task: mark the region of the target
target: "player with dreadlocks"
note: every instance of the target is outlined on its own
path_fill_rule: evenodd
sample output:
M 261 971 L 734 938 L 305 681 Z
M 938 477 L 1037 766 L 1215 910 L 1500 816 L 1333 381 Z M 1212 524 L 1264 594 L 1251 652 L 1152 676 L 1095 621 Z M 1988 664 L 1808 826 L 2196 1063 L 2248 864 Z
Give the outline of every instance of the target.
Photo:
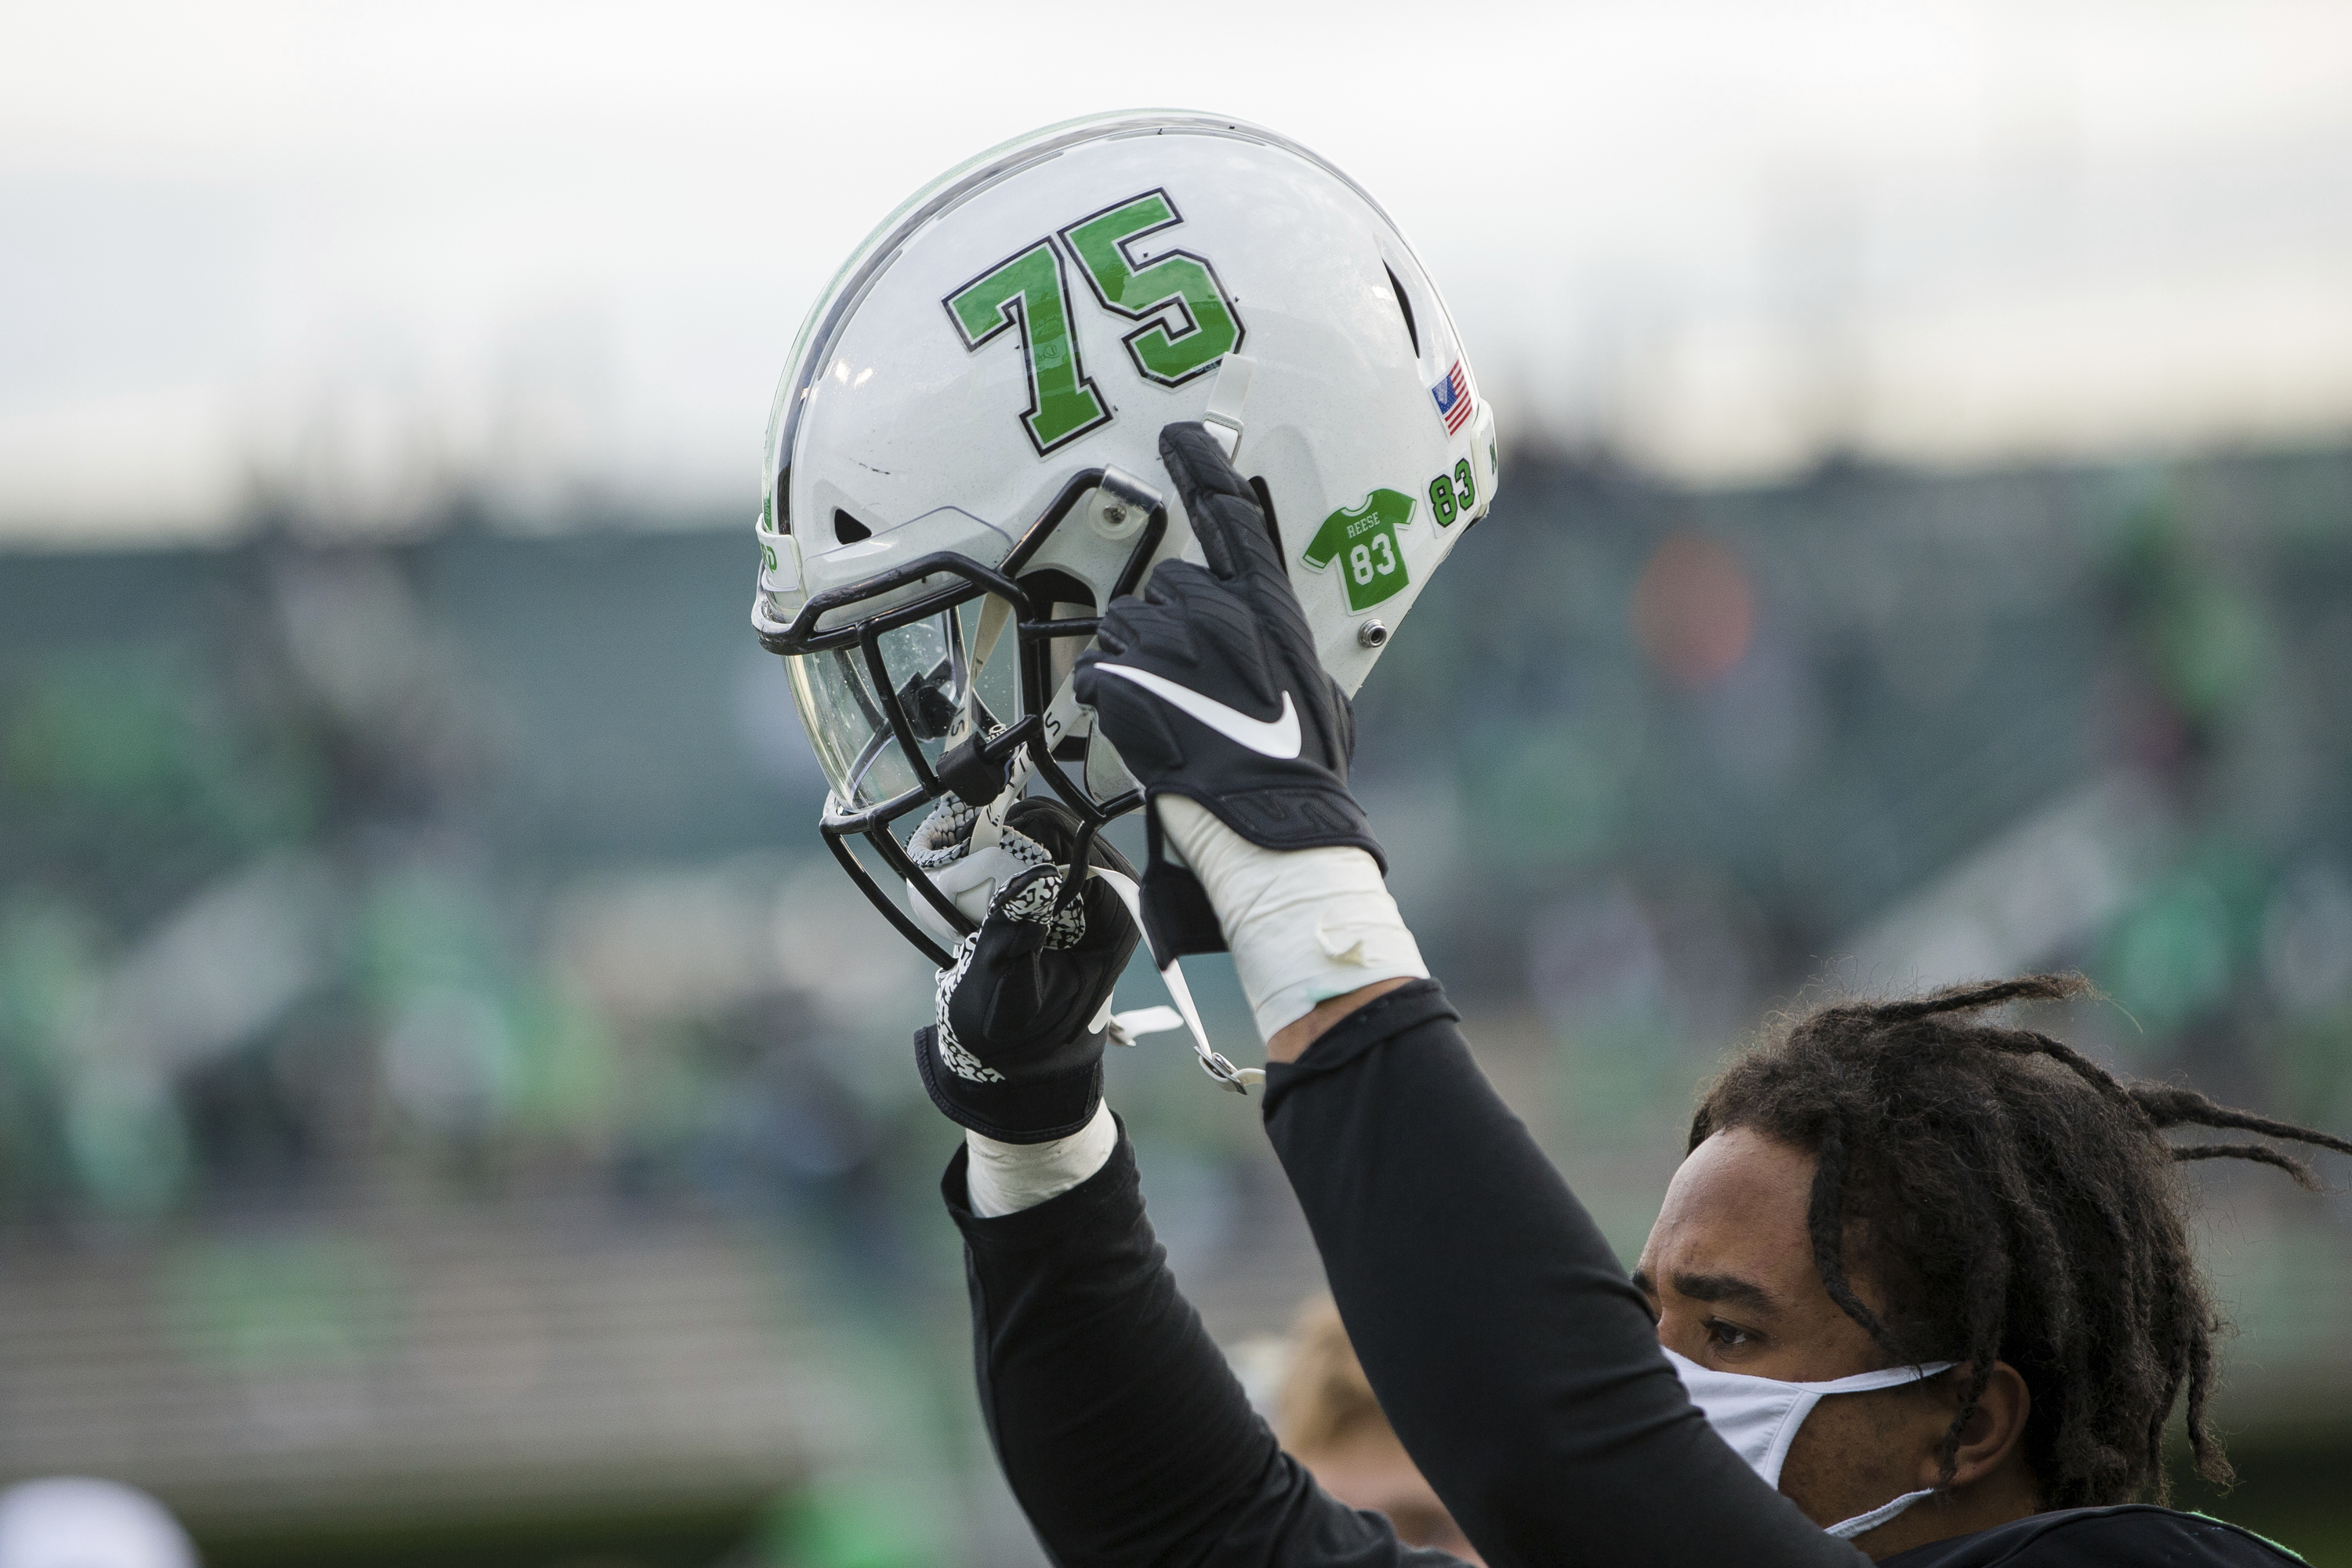
M 1268 1041 L 1264 1120 L 1312 1228 L 1349 1336 L 1395 1433 L 1487 1563 L 1931 1568 L 2278 1564 L 2288 1554 L 2230 1525 L 2163 1508 L 2162 1436 L 2181 1400 L 2200 1470 L 2228 1474 L 2206 1415 L 2217 1323 L 2189 1244 L 2179 1160 L 2251 1158 L 2310 1182 L 2303 1163 L 2263 1142 L 2170 1143 L 2175 1129 L 2220 1128 L 2352 1152 L 2346 1141 L 2219 1106 L 2189 1089 L 2122 1082 L 2055 1038 L 2001 1021 L 1995 1008 L 2077 994 L 2079 979 L 2042 976 L 1796 1016 L 1707 1089 L 1635 1276 L 1629 1279 L 1578 1201 L 1486 1081 L 1381 883 L 1363 814 L 1346 788 L 1351 719 L 1307 637 L 1259 499 L 1198 425 L 1169 426 L 1160 451 L 1205 558 L 1160 565 L 1143 595 L 1109 604 L 1076 687 L 1150 796 L 1151 851 L 1140 906 L 1158 954 L 1227 948 Z M 940 980 L 937 1026 L 917 1041 L 926 1088 L 967 1133 L 943 1187 L 966 1241 L 981 1398 L 1007 1478 L 1057 1563 L 1452 1564 L 1324 1495 L 1257 1418 L 1171 1277 L 1145 1217 L 1133 1151 L 1101 1095 L 1101 1016 L 1138 931 L 1107 886 L 1129 879 L 1125 861 L 1040 803 L 1024 820 L 1041 862 L 1012 880 Z
M 2009 1002 L 2063 1000 L 2088 989 L 2078 976 L 2039 976 L 1988 985 L 1953 987 L 1911 1002 L 1829 1006 L 1791 1025 L 1777 1043 L 1744 1057 L 1710 1089 L 1693 1120 L 1688 1150 L 1743 1131 L 1814 1160 L 1805 1208 L 1812 1263 L 1825 1292 L 1895 1365 L 1951 1356 L 1966 1365 L 1937 1458 L 1946 1480 L 1989 1385 L 2004 1363 L 2036 1394 L 2024 1426 L 2022 1458 L 2044 1509 L 2072 1509 L 2166 1495 L 2160 1448 L 2168 1416 L 2186 1388 L 2186 1431 L 2200 1474 L 2224 1482 L 2231 1471 L 2207 1419 L 2216 1321 L 2188 1241 L 2175 1162 L 2235 1157 L 2277 1166 L 2307 1188 L 2317 1184 L 2305 1163 L 2260 1142 L 2168 1144 L 2160 1133 L 2177 1127 L 2234 1129 L 2352 1152 L 2346 1141 L 2216 1104 L 2186 1088 L 2126 1083 L 2044 1033 L 1984 1022 L 1978 1015 Z M 1874 1278 L 1893 1311 L 1877 1311 L 1854 1291 L 1853 1276 Z

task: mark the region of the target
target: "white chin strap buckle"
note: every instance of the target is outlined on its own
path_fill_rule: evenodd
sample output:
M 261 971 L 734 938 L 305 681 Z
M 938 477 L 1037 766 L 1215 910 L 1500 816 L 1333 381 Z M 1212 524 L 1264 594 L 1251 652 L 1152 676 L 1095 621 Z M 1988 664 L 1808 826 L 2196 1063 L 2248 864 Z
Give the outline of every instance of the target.
M 1234 1092 L 1246 1095 L 1248 1087 L 1265 1083 L 1264 1069 L 1237 1067 L 1209 1044 L 1178 960 L 1171 959 L 1159 973 L 1176 1007 L 1150 1007 L 1111 1016 L 1107 1024 L 1112 1044 L 1131 1047 L 1141 1035 L 1171 1031 L 1181 1025 L 1189 1031 L 1197 1057 L 1204 1071 L 1214 1080 Z M 1142 925 L 1139 885 L 1124 874 L 1099 867 L 1088 867 L 1088 876 L 1101 878 L 1114 888 L 1140 930 Z

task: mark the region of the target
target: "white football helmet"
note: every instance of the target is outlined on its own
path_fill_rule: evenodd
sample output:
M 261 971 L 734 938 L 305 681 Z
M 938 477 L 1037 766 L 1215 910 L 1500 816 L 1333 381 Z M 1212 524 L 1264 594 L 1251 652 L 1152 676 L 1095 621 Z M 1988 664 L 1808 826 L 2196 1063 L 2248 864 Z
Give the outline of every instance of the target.
M 146 1493 L 107 1479 L 77 1477 L 58 1477 L 25 1481 L 0 1493 L 0 1568 L 198 1568 L 198 1556 L 187 1534 L 164 1507 Z
M 778 391 L 767 438 L 754 625 L 764 646 L 786 658 L 799 710 L 831 788 L 822 828 L 830 847 L 885 915 L 942 968 L 948 942 L 975 929 L 995 886 L 1023 866 L 1022 843 L 1003 841 L 1002 816 L 1035 776 L 1082 816 L 1089 835 L 1142 797 L 1070 689 L 1069 671 L 1110 597 L 1135 591 L 1157 561 L 1197 552 L 1157 454 L 1162 426 L 1205 420 L 1261 494 L 1326 666 L 1352 694 L 1439 563 L 1490 503 L 1497 472 L 1493 421 L 1439 292 L 1392 222 L 1363 189 L 1319 156 L 1263 128 L 1201 113 L 1137 110 L 1055 125 L 983 153 L 919 191 L 854 253 L 806 319 Z M 847 840 L 863 836 L 909 891 L 905 907 L 867 872 Z M 925 809 L 930 814 L 903 845 L 890 825 Z

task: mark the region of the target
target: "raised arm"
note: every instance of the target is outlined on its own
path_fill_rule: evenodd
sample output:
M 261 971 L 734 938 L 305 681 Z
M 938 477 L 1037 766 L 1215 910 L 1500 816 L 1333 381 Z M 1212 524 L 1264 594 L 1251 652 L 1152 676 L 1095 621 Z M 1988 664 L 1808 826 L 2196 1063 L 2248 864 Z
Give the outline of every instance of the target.
M 1295 1064 L 1271 1067 L 1265 1109 L 1268 1131 L 1307 1215 L 1351 1338 L 1393 1426 L 1469 1537 L 1494 1563 L 1727 1564 L 1858 1568 L 1863 1555 L 1823 1531 L 1754 1474 L 1705 1424 L 1659 1350 L 1649 1313 L 1582 1206 L 1477 1069 L 1442 991 L 1425 980 L 1381 996 L 1323 1034 Z
M 1098 877 L 1062 902 L 1079 838 L 1076 818 L 1053 803 L 1025 800 L 1008 813 L 1003 832 L 1021 845 L 1020 871 L 993 894 L 986 919 L 940 978 L 937 1025 L 916 1038 L 919 1071 L 936 1105 L 968 1131 L 943 1184 L 949 1207 L 966 1237 L 978 1386 L 990 1434 L 1014 1492 L 1055 1562 L 1066 1565 L 1200 1564 L 1255 1568 L 1319 1568 L 1320 1564 L 1443 1568 L 1455 1560 L 1402 1548 L 1384 1521 L 1336 1503 L 1276 1443 L 1174 1283 L 1145 1217 L 1132 1154 L 1101 1097 L 1102 1013 L 1137 934 L 1124 904 Z M 1126 863 L 1097 839 L 1092 863 L 1124 875 Z
M 1013 1493 L 1055 1561 L 1065 1565 L 1200 1564 L 1291 1568 L 1459 1568 L 1458 1559 L 1402 1546 L 1381 1517 L 1351 1510 L 1325 1495 L 1254 1412 L 1221 1353 L 1177 1289 L 1145 1217 L 1131 1146 L 1121 1137 L 1106 1164 L 1080 1185 L 1027 1209 L 990 1219 L 975 1215 L 967 1193 L 968 1155 L 960 1152 L 943 1184 L 949 1205 L 966 1238 L 979 1390 L 990 1433 Z
M 1328 1016 L 1363 1000 L 1294 1063 L 1270 1068 L 1266 1110 L 1275 1142 L 1313 1226 L 1344 1319 L 1390 1422 L 1473 1542 L 1492 1563 L 1854 1565 L 1860 1554 L 1823 1533 L 1714 1436 L 1663 1357 L 1647 1311 L 1579 1203 L 1478 1072 L 1381 879 L 1376 841 L 1346 782 L 1353 731 L 1347 700 L 1322 667 L 1257 498 L 1200 426 L 1170 426 L 1160 447 L 1207 564 L 1163 563 L 1141 600 L 1116 601 L 1079 668 L 1076 688 L 1149 795 L 1154 816 L 1143 912 L 1159 954 L 1229 948 L 1263 1037 L 1286 1048 Z

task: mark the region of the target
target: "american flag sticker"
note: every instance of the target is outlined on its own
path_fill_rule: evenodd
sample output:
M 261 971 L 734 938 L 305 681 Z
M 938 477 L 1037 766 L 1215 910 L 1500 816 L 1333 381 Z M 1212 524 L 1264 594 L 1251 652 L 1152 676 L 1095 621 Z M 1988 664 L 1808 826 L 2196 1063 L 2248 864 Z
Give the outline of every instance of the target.
M 1462 363 L 1457 358 L 1445 379 L 1432 388 L 1432 396 L 1449 434 L 1456 433 L 1472 411 L 1473 403 Z

